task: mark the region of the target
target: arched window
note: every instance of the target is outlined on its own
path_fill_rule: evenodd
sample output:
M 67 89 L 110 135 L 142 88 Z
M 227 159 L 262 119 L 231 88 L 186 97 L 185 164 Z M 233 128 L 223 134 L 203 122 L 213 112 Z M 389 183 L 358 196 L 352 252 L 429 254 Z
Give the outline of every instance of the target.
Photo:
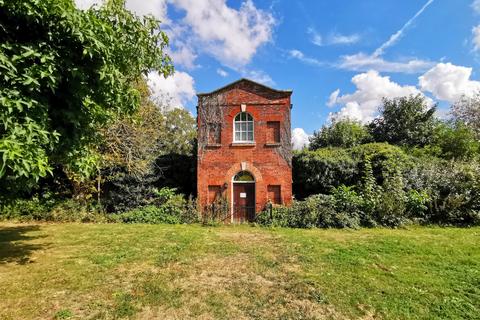
M 251 173 L 247 171 L 240 171 L 234 176 L 233 181 L 236 182 L 254 182 L 255 180 Z
M 249 113 L 245 112 L 240 112 L 242 113 L 237 114 L 234 120 L 234 142 L 254 142 L 254 124 L 253 117 Z

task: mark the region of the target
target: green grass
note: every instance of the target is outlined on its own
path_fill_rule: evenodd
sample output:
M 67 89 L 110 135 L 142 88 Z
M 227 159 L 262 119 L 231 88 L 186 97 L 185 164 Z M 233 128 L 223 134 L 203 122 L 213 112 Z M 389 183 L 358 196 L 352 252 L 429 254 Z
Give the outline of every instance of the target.
M 428 228 L 414 227 L 406 229 L 322 230 L 266 229 L 244 226 L 203 227 L 199 226 L 100 224 L 4 224 L 0 225 L 0 319 L 281 319 L 480 319 L 480 228 Z

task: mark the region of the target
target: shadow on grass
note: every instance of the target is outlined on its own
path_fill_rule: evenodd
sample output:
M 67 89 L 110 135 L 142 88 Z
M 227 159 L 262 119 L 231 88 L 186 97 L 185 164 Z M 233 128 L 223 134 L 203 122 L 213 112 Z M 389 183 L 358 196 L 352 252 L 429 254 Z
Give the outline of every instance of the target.
M 44 236 L 31 236 L 27 233 L 40 230 L 40 226 L 14 226 L 12 227 L 0 227 L 0 265 L 8 263 L 26 264 L 32 262 L 29 257 L 33 251 L 41 249 L 46 246 L 42 244 L 34 244 L 28 243 L 29 241 L 46 237 Z

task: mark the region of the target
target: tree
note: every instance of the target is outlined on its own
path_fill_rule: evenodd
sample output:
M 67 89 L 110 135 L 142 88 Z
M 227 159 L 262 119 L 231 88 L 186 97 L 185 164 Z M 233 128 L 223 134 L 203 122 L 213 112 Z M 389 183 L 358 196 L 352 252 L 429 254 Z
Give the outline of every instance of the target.
M 72 0 L 0 0 L 0 105 L 0 184 L 14 183 L 18 184 L 20 179 L 35 181 L 49 173 L 53 165 L 61 165 L 68 171 L 81 176 L 87 176 L 96 169 L 99 157 L 96 152 L 100 129 L 120 115 L 132 113 L 138 108 L 140 101 L 138 91 L 133 85 L 141 76 L 154 69 L 166 77 L 174 71 L 171 61 L 164 51 L 169 39 L 159 28 L 159 22 L 152 17 L 138 17 L 126 10 L 122 0 L 109 0 L 104 6 L 83 11 L 77 9 Z
M 411 146 L 424 146 L 431 142 L 435 121 L 434 114 L 437 106 L 429 107 L 425 98 L 422 95 L 412 96 L 389 99 L 383 99 L 383 104 L 380 110 L 380 117 L 372 121 L 369 125 L 369 129 L 373 137 L 376 142 L 388 142 L 392 144 Z
M 365 143 L 369 141 L 371 137 L 366 128 L 366 127 L 359 122 L 353 120 L 345 119 L 343 120 L 336 120 L 329 126 L 323 126 L 319 132 L 314 132 L 313 137 L 310 138 L 310 144 L 309 146 L 310 150 L 315 150 L 320 148 L 332 146 L 333 147 L 342 147 L 346 148 L 351 147 Z
M 141 179 L 145 175 L 154 173 L 157 158 L 169 154 L 192 155 L 196 133 L 196 122 L 192 115 L 185 109 L 175 108 L 171 109 L 165 106 L 156 105 L 150 98 L 150 92 L 145 81 L 139 81 L 136 87 L 141 93 L 141 105 L 137 112 L 132 115 L 126 115 L 118 119 L 102 130 L 103 140 L 101 151 L 104 168 L 116 166 L 124 168 L 129 174 Z
M 480 139 L 480 93 L 478 93 L 472 97 L 464 96 L 452 106 L 452 114 L 456 120 L 462 122 L 469 127 L 473 129 L 478 139 Z
M 102 130 L 103 139 L 100 150 L 102 160 L 96 187 L 92 189 L 97 193 L 98 200 L 103 199 L 103 203 L 108 212 L 123 211 L 150 204 L 155 199 L 156 189 L 168 186 L 186 194 L 191 194 L 195 193 L 194 172 L 196 165 L 194 154 L 194 141 L 196 134 L 196 123 L 194 118 L 187 110 L 158 105 L 158 101 L 167 101 L 163 99 L 152 100 L 146 81 L 142 80 L 137 83 L 136 87 L 141 94 L 141 104 L 137 112 L 132 115 L 124 115 Z M 87 181 L 82 184 L 88 188 L 79 189 L 87 192 L 93 188 L 87 186 L 95 181 Z
M 476 138 L 475 133 L 472 128 L 460 121 L 454 122 L 441 122 L 436 126 L 432 145 L 434 148 L 439 150 L 439 156 L 448 159 L 462 159 L 460 160 L 470 159 L 480 151 L 480 141 Z

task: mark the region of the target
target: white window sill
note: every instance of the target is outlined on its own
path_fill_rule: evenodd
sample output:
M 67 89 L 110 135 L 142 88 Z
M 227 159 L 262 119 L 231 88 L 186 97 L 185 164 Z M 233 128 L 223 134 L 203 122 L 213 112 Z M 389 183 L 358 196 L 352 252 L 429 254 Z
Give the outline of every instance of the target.
M 257 144 L 253 141 L 246 141 L 242 142 L 238 141 L 233 141 L 230 146 L 235 147 L 244 147 L 248 146 L 249 147 L 254 146 Z

